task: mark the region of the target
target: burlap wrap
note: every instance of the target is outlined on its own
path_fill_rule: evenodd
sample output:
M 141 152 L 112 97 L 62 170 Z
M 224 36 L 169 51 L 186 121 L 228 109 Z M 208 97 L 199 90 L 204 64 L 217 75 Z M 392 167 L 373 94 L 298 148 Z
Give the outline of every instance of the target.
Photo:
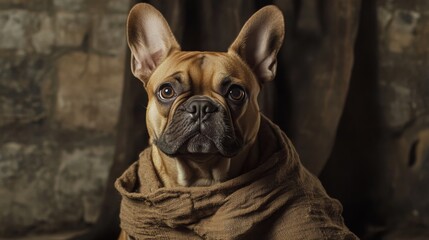
M 278 141 L 281 146 L 279 150 L 266 159 L 260 159 L 260 166 L 240 176 L 222 183 L 207 187 L 187 187 L 163 188 L 157 176 L 151 161 L 151 150 L 147 149 L 141 153 L 140 159 L 136 162 L 116 181 L 115 186 L 122 196 L 121 210 L 120 215 L 122 229 L 128 234 L 136 239 L 303 239 L 307 240 L 316 239 L 358 239 L 344 224 L 341 214 L 342 206 L 338 201 L 329 197 L 318 180 L 303 167 L 295 150 L 288 138 L 278 127 L 263 116 L 261 124 L 261 131 L 273 131 L 271 139 L 262 139 L 267 144 Z

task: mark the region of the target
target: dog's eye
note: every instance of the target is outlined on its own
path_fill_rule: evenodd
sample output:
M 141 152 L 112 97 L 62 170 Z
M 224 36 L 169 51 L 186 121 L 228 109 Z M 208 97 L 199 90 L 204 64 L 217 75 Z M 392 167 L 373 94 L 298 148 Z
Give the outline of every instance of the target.
M 243 100 L 245 96 L 245 92 L 242 87 L 241 87 L 237 85 L 232 85 L 228 91 L 228 95 L 229 99 L 233 100 L 234 101 L 241 101 Z
M 170 84 L 166 84 L 162 86 L 161 86 L 159 90 L 159 94 L 160 98 L 165 99 L 165 100 L 173 98 L 175 96 L 175 92 L 173 88 Z

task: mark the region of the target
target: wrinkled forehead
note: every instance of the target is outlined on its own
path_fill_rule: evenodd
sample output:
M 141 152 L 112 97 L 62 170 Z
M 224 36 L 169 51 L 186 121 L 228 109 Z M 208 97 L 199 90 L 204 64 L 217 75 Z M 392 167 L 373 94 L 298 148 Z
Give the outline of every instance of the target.
M 227 77 L 234 78 L 238 81 L 248 82 L 247 85 L 252 85 L 249 81 L 255 82 L 253 74 L 251 74 L 247 66 L 237 57 L 227 53 L 217 52 L 178 52 L 172 54 L 159 66 L 151 77 L 148 83 L 148 87 L 158 85 L 167 79 L 172 77 L 179 76 L 188 80 L 192 80 L 192 84 L 204 85 L 205 86 L 216 85 L 218 82 Z

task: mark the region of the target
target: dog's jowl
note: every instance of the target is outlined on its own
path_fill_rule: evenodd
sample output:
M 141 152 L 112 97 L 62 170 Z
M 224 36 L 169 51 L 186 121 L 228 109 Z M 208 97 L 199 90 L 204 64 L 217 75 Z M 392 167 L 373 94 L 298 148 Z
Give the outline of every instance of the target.
M 114 184 L 122 196 L 120 219 L 123 239 L 358 239 L 346 227 L 341 216 L 342 208 L 339 202 L 329 197 L 318 180 L 303 167 L 291 142 L 279 128 L 260 113 L 257 98 L 261 87 L 275 76 L 277 64 L 276 57 L 284 37 L 284 21 L 281 11 L 274 6 L 263 7 L 248 20 L 227 52 L 186 52 L 181 50 L 166 21 L 156 9 L 147 4 L 138 4 L 132 8 L 128 18 L 128 44 L 132 53 L 131 66 L 133 74 L 142 81 L 148 95 L 148 100 L 146 123 L 150 137 L 150 146 L 141 153 L 139 159 Z

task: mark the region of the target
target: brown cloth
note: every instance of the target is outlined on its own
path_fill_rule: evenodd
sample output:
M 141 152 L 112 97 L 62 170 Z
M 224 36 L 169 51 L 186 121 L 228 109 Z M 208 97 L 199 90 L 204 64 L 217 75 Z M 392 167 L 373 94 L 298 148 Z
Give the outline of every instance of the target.
M 151 158 L 151 148 L 142 151 L 139 161 L 135 163 L 116 181 L 115 186 L 122 196 L 120 217 L 121 221 L 121 228 L 129 235 L 137 239 L 303 239 L 307 240 L 316 239 L 358 239 L 344 224 L 342 216 L 342 206 L 338 201 L 329 197 L 317 178 L 310 174 L 301 164 L 298 156 L 290 141 L 280 129 L 266 118 L 262 116 L 261 131 L 270 131 L 275 134 L 263 134 L 258 136 L 271 136 L 270 139 L 263 139 L 264 144 L 277 143 L 282 147 L 269 157 L 260 160 L 258 167 L 228 181 L 210 186 L 204 187 L 184 187 L 164 188 L 155 171 Z

